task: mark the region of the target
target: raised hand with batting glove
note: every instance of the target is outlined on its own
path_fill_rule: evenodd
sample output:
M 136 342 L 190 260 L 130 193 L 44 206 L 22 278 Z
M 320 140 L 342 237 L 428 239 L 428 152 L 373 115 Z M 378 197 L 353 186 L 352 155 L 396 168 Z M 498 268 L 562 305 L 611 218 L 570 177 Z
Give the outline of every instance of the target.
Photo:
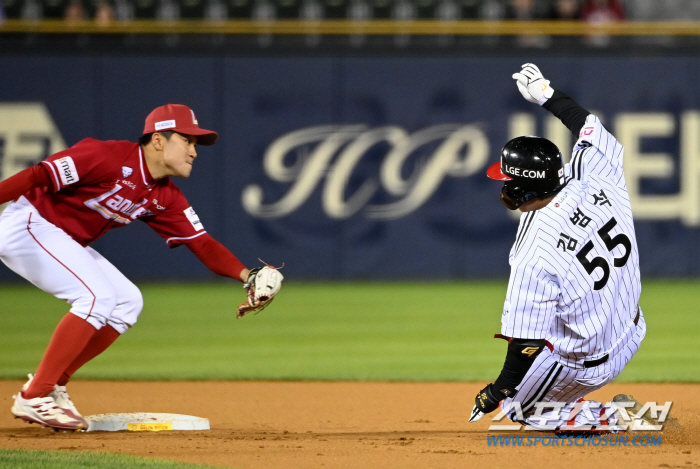
M 513 74 L 512 78 L 516 80 L 517 88 L 525 99 L 536 104 L 543 105 L 548 99 L 552 97 L 554 91 L 550 86 L 550 81 L 545 79 L 537 66 L 531 63 L 527 63 L 522 65 L 521 71 Z
M 258 267 L 250 270 L 246 281 L 243 286 L 246 290 L 248 299 L 238 307 L 237 317 L 240 318 L 251 312 L 259 312 L 268 306 L 279 292 L 281 288 L 281 283 L 284 277 L 277 268 L 267 265 L 263 267 Z

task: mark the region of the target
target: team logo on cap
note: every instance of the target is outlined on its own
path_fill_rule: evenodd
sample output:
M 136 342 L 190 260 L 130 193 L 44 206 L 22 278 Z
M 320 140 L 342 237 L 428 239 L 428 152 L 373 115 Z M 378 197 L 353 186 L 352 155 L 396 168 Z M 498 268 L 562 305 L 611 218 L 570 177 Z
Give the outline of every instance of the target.
M 171 128 L 175 128 L 176 126 L 176 122 L 173 118 L 173 120 L 169 120 L 157 122 L 155 124 L 155 130 L 158 131 Z
M 198 122 L 193 111 L 194 110 L 190 110 L 192 115 L 193 124 L 199 125 L 198 124 Z
M 133 169 L 127 166 L 122 166 L 122 173 L 124 178 L 127 178 L 133 173 Z

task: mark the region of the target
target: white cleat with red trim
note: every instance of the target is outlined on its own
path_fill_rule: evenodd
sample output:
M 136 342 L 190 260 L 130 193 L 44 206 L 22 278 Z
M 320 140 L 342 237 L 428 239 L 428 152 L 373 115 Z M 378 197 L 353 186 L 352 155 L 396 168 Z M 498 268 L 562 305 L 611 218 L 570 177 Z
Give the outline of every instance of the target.
M 53 398 L 57 406 L 63 410 L 68 416 L 82 422 L 86 431 L 89 425 L 89 424 L 80 413 L 75 406 L 66 390 L 66 386 L 55 385 L 53 390 L 55 391 L 48 395 Z
M 68 415 L 58 406 L 53 398 L 49 396 L 30 399 L 25 399 L 20 392 L 14 397 L 15 401 L 10 411 L 17 417 L 30 423 L 37 423 L 45 427 L 62 430 L 87 430 L 87 426 L 83 418 L 79 420 Z
M 75 407 L 66 391 L 65 386 L 61 386 L 55 385 L 54 390 L 49 396 L 30 399 L 25 399 L 21 393 L 27 390 L 33 378 L 33 374 L 28 374 L 28 380 L 23 386 L 21 392 L 14 396 L 15 402 L 11 411 L 16 418 L 22 419 L 30 423 L 37 423 L 43 426 L 55 429 L 78 430 L 87 430 L 89 425 L 87 421 L 80 414 Z

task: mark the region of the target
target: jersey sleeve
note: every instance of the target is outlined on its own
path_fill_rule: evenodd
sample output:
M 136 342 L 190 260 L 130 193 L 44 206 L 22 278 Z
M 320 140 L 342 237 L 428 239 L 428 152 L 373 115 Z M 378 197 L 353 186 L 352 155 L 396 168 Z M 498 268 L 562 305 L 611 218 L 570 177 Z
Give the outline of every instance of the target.
M 229 277 L 243 282 L 242 273 L 246 268 L 230 250 L 214 239 L 208 234 L 196 237 L 188 243 L 186 245 L 200 260 L 208 268 L 213 272 L 219 275 Z
M 0 181 L 0 205 L 13 200 L 35 188 L 45 188 L 50 186 L 51 182 L 47 167 L 43 165 L 39 164 L 25 169 L 3 181 Z
M 544 103 L 543 107 L 559 118 L 566 127 L 572 132 L 574 136 L 578 136 L 590 112 L 582 107 L 568 95 L 558 90 L 553 90 L 553 96 Z
M 533 255 L 526 260 L 512 265 L 508 291 L 503 311 L 501 332 L 504 336 L 523 339 L 544 339 L 549 336 L 551 327 L 554 323 L 556 310 L 560 294 L 560 289 L 554 274 L 547 269 L 545 263 L 536 250 L 532 250 Z
M 41 163 L 50 174 L 51 183 L 49 187 L 52 193 L 70 187 L 75 187 L 113 180 L 115 176 L 114 171 L 115 163 L 111 157 L 115 149 L 109 145 L 132 145 L 128 142 L 105 142 L 88 138 L 63 151 L 53 154 Z
M 570 177 L 584 181 L 588 175 L 593 174 L 614 181 L 617 185 L 624 184 L 623 160 L 624 148 L 617 140 L 605 127 L 597 116 L 590 114 L 587 118 L 580 132 L 579 137 L 574 147 L 570 164 L 569 162 Z
M 170 248 L 173 248 L 191 242 L 201 236 L 205 235 L 206 232 L 195 211 L 182 193 L 172 182 L 168 181 L 167 189 L 164 194 L 159 194 L 159 198 L 165 202 L 166 209 L 156 215 L 139 218 L 147 224 L 159 235 L 165 240 Z

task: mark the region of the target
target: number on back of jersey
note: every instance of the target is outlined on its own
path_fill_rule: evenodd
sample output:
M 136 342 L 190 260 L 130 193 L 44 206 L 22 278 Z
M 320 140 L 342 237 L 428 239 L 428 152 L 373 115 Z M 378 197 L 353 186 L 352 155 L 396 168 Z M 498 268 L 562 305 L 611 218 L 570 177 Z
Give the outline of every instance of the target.
M 613 237 L 610 236 L 610 232 L 617 224 L 616 218 L 612 217 L 606 224 L 597 231 L 598 235 L 603 242 L 607 250 L 611 252 L 618 246 L 624 246 L 624 254 L 620 257 L 613 257 L 613 266 L 617 268 L 623 267 L 627 262 L 631 253 L 632 249 L 631 241 L 627 235 L 623 233 L 618 234 Z M 589 240 L 582 248 L 576 256 L 577 259 L 591 277 L 596 269 L 602 269 L 602 275 L 600 279 L 594 282 L 594 290 L 600 290 L 607 284 L 610 274 L 610 265 L 605 257 L 599 256 L 589 260 L 587 256 L 594 247 L 593 240 Z

